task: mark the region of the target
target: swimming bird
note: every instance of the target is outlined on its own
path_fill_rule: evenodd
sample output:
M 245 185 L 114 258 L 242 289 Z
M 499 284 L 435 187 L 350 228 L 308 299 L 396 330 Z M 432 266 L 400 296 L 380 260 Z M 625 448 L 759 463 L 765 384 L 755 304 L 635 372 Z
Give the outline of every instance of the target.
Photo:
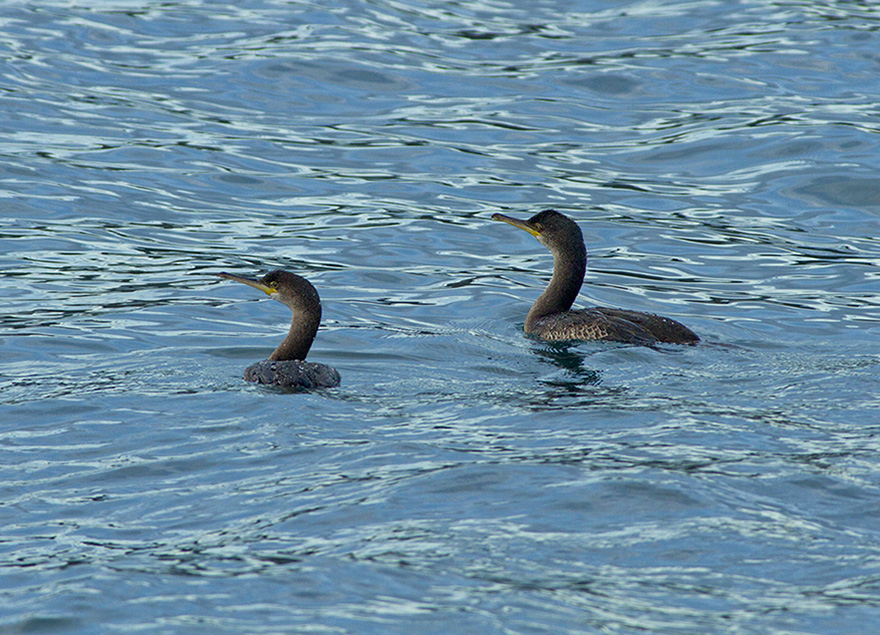
M 311 388 L 334 387 L 340 384 L 340 374 L 333 368 L 324 364 L 304 361 L 312 344 L 321 319 L 321 305 L 319 296 L 313 285 L 301 276 L 280 269 L 271 272 L 258 280 L 224 272 L 216 275 L 259 289 L 287 306 L 292 311 L 292 322 L 287 336 L 267 359 L 249 366 L 244 373 L 245 380 L 262 384 L 284 387 Z
M 553 275 L 547 287 L 528 312 L 524 327 L 526 333 L 547 341 L 576 340 L 608 340 L 649 346 L 659 342 L 681 344 L 695 344 L 700 341 L 697 335 L 679 322 L 653 314 L 630 310 L 598 307 L 570 310 L 582 285 L 585 274 L 587 255 L 581 230 L 573 220 L 554 210 L 545 210 L 526 220 L 520 220 L 499 213 L 493 214 L 492 219 L 508 223 L 533 235 L 552 252 L 554 259 Z

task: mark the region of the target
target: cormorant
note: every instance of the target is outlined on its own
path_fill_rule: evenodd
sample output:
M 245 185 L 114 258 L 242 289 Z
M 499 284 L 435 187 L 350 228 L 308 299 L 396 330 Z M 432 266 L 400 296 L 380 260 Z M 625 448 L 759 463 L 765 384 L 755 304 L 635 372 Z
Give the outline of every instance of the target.
M 697 335 L 679 322 L 653 314 L 630 310 L 598 307 L 570 310 L 582 285 L 585 273 L 587 256 L 581 230 L 573 220 L 554 210 L 545 210 L 526 220 L 520 220 L 496 213 L 491 218 L 508 223 L 533 235 L 552 252 L 554 259 L 553 275 L 546 289 L 535 302 L 525 319 L 524 332 L 547 341 L 572 340 L 608 340 L 649 346 L 659 342 L 681 344 L 695 344 L 700 341 Z
M 321 317 L 321 306 L 318 293 L 311 283 L 301 276 L 280 269 L 271 272 L 258 280 L 223 272 L 217 276 L 249 285 L 262 291 L 287 306 L 292 311 L 292 320 L 289 332 L 284 340 L 266 360 L 253 364 L 245 370 L 244 379 L 252 382 L 283 387 L 311 388 L 334 387 L 340 384 L 340 374 L 333 368 L 324 364 L 304 361 L 318 329 Z

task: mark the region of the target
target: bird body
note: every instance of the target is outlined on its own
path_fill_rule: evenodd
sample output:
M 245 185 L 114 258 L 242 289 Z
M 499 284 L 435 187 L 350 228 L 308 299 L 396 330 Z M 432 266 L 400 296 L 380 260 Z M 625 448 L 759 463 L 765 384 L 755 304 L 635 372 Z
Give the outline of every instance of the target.
M 655 314 L 636 311 L 603 307 L 594 307 L 587 309 L 573 310 L 554 314 L 535 320 L 529 333 L 541 339 L 549 341 L 572 340 L 604 340 L 624 342 L 643 345 L 651 345 L 657 342 L 674 343 L 696 343 L 698 337 L 689 329 L 678 322 Z
M 296 360 L 277 361 L 266 360 L 256 363 L 245 369 L 244 380 L 267 385 L 286 387 L 315 388 L 338 386 L 341 380 L 339 373 L 333 368 L 325 364 Z
M 276 270 L 259 279 L 253 279 L 227 273 L 216 274 L 221 277 L 246 284 L 262 291 L 290 308 L 292 315 L 291 325 L 287 336 L 266 360 L 252 365 L 245 370 L 244 379 L 252 382 L 283 387 L 306 388 L 332 387 L 340 384 L 340 376 L 336 370 L 324 364 L 304 361 L 319 327 L 321 316 L 320 298 L 314 286 L 303 277 L 283 270 Z
M 629 310 L 600 307 L 576 310 L 570 310 L 582 285 L 586 268 L 587 254 L 580 228 L 569 218 L 553 210 L 546 210 L 525 221 L 498 214 L 493 214 L 492 219 L 503 221 L 532 234 L 551 251 L 554 257 L 554 271 L 548 286 L 531 307 L 525 321 L 524 329 L 526 333 L 547 341 L 574 340 L 608 340 L 649 346 L 659 342 L 682 344 L 696 344 L 700 338 L 688 328 L 674 320 L 653 314 Z

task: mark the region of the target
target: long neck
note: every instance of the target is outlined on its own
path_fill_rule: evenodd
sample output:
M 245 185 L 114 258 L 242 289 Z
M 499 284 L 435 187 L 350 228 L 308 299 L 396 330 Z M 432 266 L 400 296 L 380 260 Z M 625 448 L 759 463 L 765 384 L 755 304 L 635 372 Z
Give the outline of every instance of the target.
M 305 360 L 319 326 L 321 315 L 320 304 L 316 313 L 310 312 L 293 310 L 293 318 L 288 334 L 284 340 L 270 356 L 269 360 L 281 361 L 294 360 Z
M 566 250 L 553 250 L 554 260 L 554 268 L 552 277 L 547 287 L 531 308 L 526 318 L 525 325 L 525 331 L 530 332 L 534 323 L 539 319 L 554 314 L 568 311 L 576 299 L 583 282 L 586 266 L 586 250 L 581 242 L 579 247 L 575 245 Z

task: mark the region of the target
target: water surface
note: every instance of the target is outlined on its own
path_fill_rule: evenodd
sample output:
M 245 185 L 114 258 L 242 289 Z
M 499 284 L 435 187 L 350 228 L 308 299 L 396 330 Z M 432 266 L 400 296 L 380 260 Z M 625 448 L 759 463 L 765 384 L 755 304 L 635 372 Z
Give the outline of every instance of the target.
M 267 2 L 36 3 L 6 7 L 3 14 L 0 161 L 2 295 L 0 625 L 11 632 L 160 631 L 484 632 L 854 633 L 880 618 L 880 390 L 880 186 L 877 182 L 880 11 L 860 2 L 369 2 Z M 524 338 L 521 323 L 552 269 L 551 255 L 529 235 L 489 219 L 494 211 L 524 217 L 551 206 L 579 221 L 591 256 L 581 303 L 654 311 L 681 320 L 703 337 L 701 346 L 643 348 L 604 343 L 545 344 Z M 269 354 L 286 330 L 286 308 L 213 274 L 226 270 L 254 276 L 280 266 L 308 277 L 321 292 L 325 320 L 309 358 L 336 366 L 344 381 L 337 389 L 282 395 L 244 383 L 242 369 Z

